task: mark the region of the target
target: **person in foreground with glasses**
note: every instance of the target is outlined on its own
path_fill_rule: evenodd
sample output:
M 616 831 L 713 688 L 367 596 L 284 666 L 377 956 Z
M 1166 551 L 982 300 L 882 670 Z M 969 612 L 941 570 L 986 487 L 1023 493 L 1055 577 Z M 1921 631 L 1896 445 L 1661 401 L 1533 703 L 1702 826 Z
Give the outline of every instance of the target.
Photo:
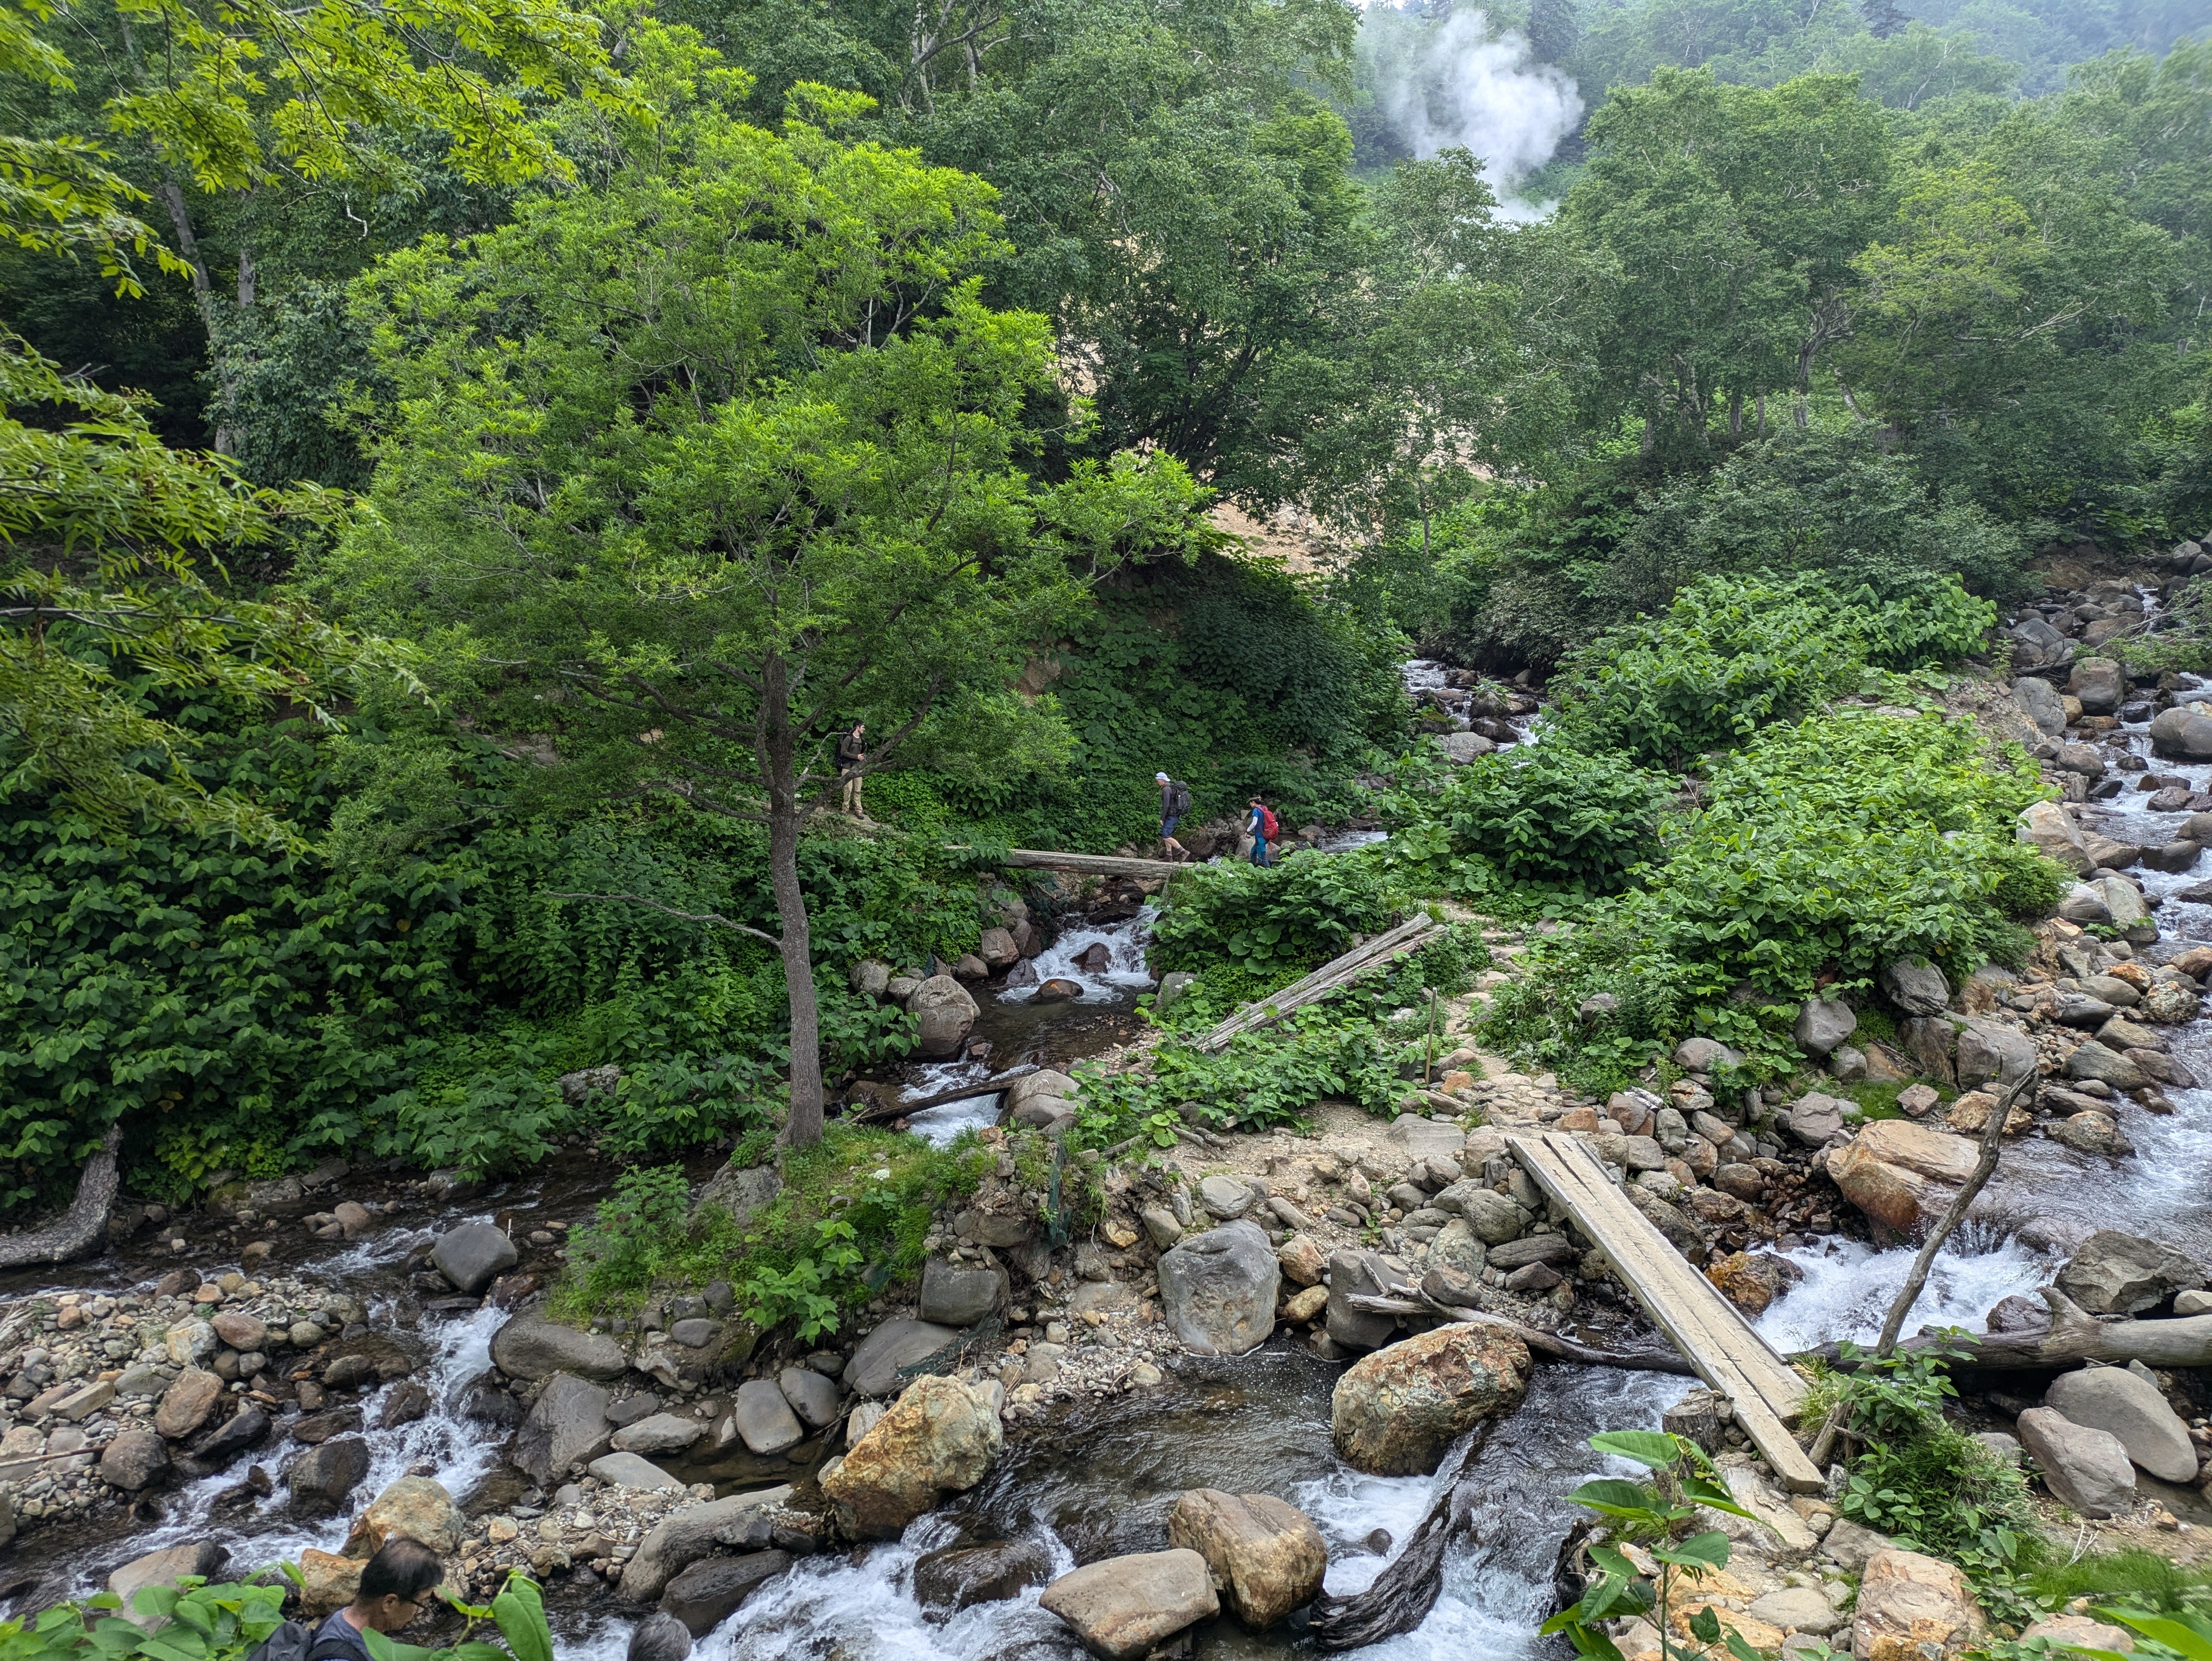
M 329 1615 L 317 1630 L 308 1661 L 373 1661 L 362 1633 L 370 1628 L 391 1635 L 410 1624 L 430 1604 L 445 1573 L 441 1559 L 428 1547 L 405 1536 L 394 1536 L 364 1566 L 354 1602 Z

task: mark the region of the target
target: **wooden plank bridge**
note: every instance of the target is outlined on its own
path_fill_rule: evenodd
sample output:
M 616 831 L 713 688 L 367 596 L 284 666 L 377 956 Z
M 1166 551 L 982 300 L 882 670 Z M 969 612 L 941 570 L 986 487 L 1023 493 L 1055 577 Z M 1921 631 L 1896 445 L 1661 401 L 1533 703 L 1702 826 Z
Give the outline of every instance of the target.
M 1562 1208 L 1710 1388 L 1731 1403 L 1735 1420 L 1789 1490 L 1808 1494 L 1825 1488 L 1825 1477 L 1800 1447 L 1789 1425 L 1803 1409 L 1808 1384 L 1752 1329 L 1735 1305 L 1686 1261 L 1613 1183 L 1589 1143 L 1564 1133 L 1509 1133 L 1509 1148 L 1545 1193 Z

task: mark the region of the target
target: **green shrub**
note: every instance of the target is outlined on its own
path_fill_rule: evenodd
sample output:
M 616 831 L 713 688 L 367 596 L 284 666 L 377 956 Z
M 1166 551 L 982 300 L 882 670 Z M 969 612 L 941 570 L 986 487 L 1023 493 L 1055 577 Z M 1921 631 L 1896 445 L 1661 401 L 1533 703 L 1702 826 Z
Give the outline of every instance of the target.
M 1883 964 L 1900 956 L 1928 957 L 1956 981 L 1987 960 L 2018 961 L 2033 941 L 2015 920 L 2056 898 L 2057 870 L 2012 835 L 2018 808 L 2043 793 L 2033 764 L 2015 751 L 1991 762 L 1972 723 L 1851 711 L 1765 731 L 1741 751 L 1714 764 L 1705 806 L 1669 828 L 1664 861 L 1644 871 L 1640 887 L 1585 907 L 1571 928 L 1531 940 L 1520 979 L 1500 992 L 1487 1024 L 1496 1039 L 1595 1084 L 1615 1084 L 1692 1030 L 1747 1051 L 1756 1076 L 1786 1076 L 1798 1062 L 1788 1030 L 1802 1001 L 1819 987 L 1848 992 L 1869 985 Z M 1617 1001 L 1613 1013 L 1585 1021 L 1579 1012 L 1595 992 Z
M 553 1295 L 556 1308 L 574 1319 L 636 1307 L 659 1289 L 691 1289 L 722 1279 L 738 1290 L 749 1317 L 765 1327 L 792 1321 L 806 1340 L 837 1329 L 842 1313 L 919 1271 L 931 1217 L 940 1208 L 974 1191 L 994 1159 L 968 1135 L 942 1150 L 908 1134 L 833 1123 L 818 1146 L 781 1154 L 781 1189 L 770 1205 L 740 1226 L 716 1207 L 691 1208 L 684 1171 L 678 1166 L 631 1171 L 571 1239 L 569 1262 Z M 741 1162 L 768 1157 L 764 1138 L 734 1156 Z
M 1658 854 L 1658 816 L 1672 782 L 1616 755 L 1586 751 L 1568 744 L 1545 742 L 1488 754 L 1465 766 L 1423 769 L 1401 782 L 1387 804 L 1394 830 L 1388 857 L 1401 868 L 1438 886 L 1455 886 L 1449 866 L 1470 858 L 1482 860 L 1508 882 L 1542 885 L 1593 893 L 1615 892 L 1626 885 L 1630 870 Z
M 1706 751 L 1741 743 L 1764 724 L 1801 717 L 1832 696 L 1858 691 L 1869 666 L 1915 668 L 1974 651 L 1996 618 L 1994 606 L 1964 593 L 1951 579 L 1921 578 L 1884 595 L 1868 588 L 1837 593 L 1814 576 L 1706 577 L 1684 589 L 1663 614 L 1615 627 L 1568 660 L 1556 721 L 1560 733 L 1587 750 L 1620 751 L 1644 764 L 1683 768 Z
M 1285 969 L 1311 969 L 1349 950 L 1354 936 L 1374 934 L 1394 922 L 1398 901 L 1386 883 L 1383 856 L 1373 847 L 1336 856 L 1303 850 L 1267 868 L 1232 860 L 1197 867 L 1171 879 L 1164 907 L 1153 926 L 1153 960 L 1163 969 L 1194 968 L 1224 958 L 1268 976 Z

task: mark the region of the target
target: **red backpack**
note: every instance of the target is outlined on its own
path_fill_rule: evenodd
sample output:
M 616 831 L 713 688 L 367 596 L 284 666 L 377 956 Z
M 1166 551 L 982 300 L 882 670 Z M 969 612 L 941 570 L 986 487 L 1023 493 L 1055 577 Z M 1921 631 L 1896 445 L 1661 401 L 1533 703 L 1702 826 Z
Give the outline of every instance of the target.
M 1263 805 L 1260 807 L 1261 835 L 1270 843 L 1279 840 L 1279 823 L 1272 810 Z

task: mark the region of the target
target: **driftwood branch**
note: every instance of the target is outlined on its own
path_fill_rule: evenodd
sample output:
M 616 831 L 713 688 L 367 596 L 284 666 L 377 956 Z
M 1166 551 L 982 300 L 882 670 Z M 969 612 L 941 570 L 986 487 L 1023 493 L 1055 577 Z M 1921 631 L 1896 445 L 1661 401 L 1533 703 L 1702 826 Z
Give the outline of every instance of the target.
M 83 1166 L 76 1198 L 61 1217 L 45 1228 L 0 1238 L 0 1269 L 63 1262 L 95 1250 L 104 1240 L 110 1214 L 118 1187 L 117 1157 L 121 1135 L 120 1125 L 111 1125 L 100 1148 Z
M 1985 1335 L 1939 1335 L 1904 1340 L 1897 1348 L 1905 1353 L 1936 1348 L 1960 1348 L 1971 1352 L 1970 1358 L 1956 1364 L 1955 1370 L 2058 1370 L 2093 1361 L 2118 1366 L 2137 1360 L 2152 1367 L 2212 1367 L 2212 1315 L 2151 1320 L 2097 1321 L 2053 1287 L 2041 1292 L 2054 1317 L 2048 1327 L 2028 1331 Z M 1841 1360 L 1838 1345 L 1808 1352 L 1803 1359 L 1819 1358 L 1842 1370 L 1855 1366 Z
M 1905 1281 L 1887 1312 L 1875 1353 L 1877 1358 L 1886 1359 L 1893 1353 L 1904 1320 L 1924 1288 L 1934 1260 L 1996 1169 L 2004 1133 L 2015 1099 L 2039 1074 L 2032 1066 L 2000 1094 L 1984 1127 L 1975 1167 L 1918 1251 Z
M 1237 1012 L 1197 1041 L 1195 1048 L 1208 1052 L 1222 1050 L 1238 1033 L 1257 1027 L 1342 988 L 1369 969 L 1401 953 L 1414 950 L 1446 926 L 1422 913 L 1341 955 L 1291 985 Z
M 1347 1299 L 1353 1309 L 1366 1312 L 1420 1316 L 1440 1316 L 1451 1321 L 1492 1325 L 1513 1333 L 1534 1354 L 1559 1360 L 1686 1377 L 1696 1376 L 1691 1364 L 1675 1352 L 1654 1350 L 1620 1352 L 1595 1349 L 1543 1329 L 1528 1326 L 1481 1311 L 1443 1304 L 1415 1292 L 1405 1296 L 1350 1293 Z
M 916 1099 L 878 1103 L 858 1113 L 847 1115 L 845 1123 L 866 1124 L 884 1123 L 951 1102 L 1000 1093 L 1016 1080 L 1040 1070 L 1036 1064 L 1022 1064 L 1005 1073 L 965 1085 L 954 1086 Z
M 1485 1425 L 1472 1432 L 1447 1457 L 1432 1506 L 1401 1553 L 1363 1593 L 1343 1598 L 1325 1592 L 1310 1605 L 1310 1629 L 1322 1652 L 1338 1652 L 1364 1647 L 1418 1628 L 1431 1611 L 1440 1591 L 1443 1554 L 1451 1539 L 1466 1529 L 1486 1496 L 1480 1483 L 1462 1475 L 1486 1443 L 1491 1427 Z
M 1117 875 L 1146 879 L 1168 877 L 1192 867 L 1186 864 L 1134 857 L 1091 855 L 1017 849 L 1006 850 L 997 862 L 1004 867 L 1055 869 L 1091 875 Z M 963 844 L 947 844 L 947 852 L 969 852 L 973 849 Z

